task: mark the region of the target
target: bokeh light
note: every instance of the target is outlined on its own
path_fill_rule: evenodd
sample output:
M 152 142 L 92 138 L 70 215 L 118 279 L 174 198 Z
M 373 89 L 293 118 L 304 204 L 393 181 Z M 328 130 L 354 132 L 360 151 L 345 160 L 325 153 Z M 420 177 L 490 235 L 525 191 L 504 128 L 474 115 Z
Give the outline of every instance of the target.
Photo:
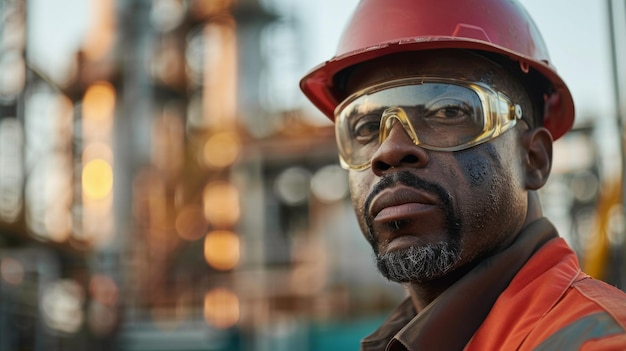
M 206 293 L 204 300 L 204 316 L 206 321 L 212 326 L 217 328 L 224 329 L 231 327 L 237 324 L 240 316 L 239 299 L 235 293 L 223 288 L 217 288 Z
M 88 314 L 87 321 L 91 331 L 100 336 L 109 334 L 113 331 L 117 321 L 117 307 L 119 296 L 119 291 L 117 283 L 109 276 L 101 274 L 95 274 L 90 280 L 88 288 L 91 299 L 87 312 Z
M 214 15 L 227 10 L 230 7 L 233 0 L 214 0 L 210 1 L 199 1 L 193 2 L 193 6 L 192 10 L 205 15 Z
M 185 3 L 175 0 L 153 0 L 153 5 L 150 18 L 153 25 L 156 29 L 162 32 L 168 32 L 180 25 L 184 18 L 186 8 L 185 7 Z
M 277 178 L 274 185 L 274 190 L 278 198 L 288 205 L 294 206 L 303 203 L 308 199 L 310 188 L 311 173 L 307 169 L 300 167 L 290 167 L 282 172 Z
M 55 242 L 63 242 L 69 238 L 71 234 L 73 225 L 72 220 L 72 213 L 68 206 L 55 206 L 47 209 L 43 218 L 46 231 L 46 237 Z M 65 203 L 69 203 L 68 199 L 60 198 Z
M 327 203 L 331 203 L 342 199 L 348 194 L 348 182 L 347 173 L 339 165 L 327 165 L 318 170 L 311 179 L 311 190 L 316 197 L 321 201 Z
M 91 60 L 96 61 L 101 59 L 110 52 L 115 43 L 116 35 L 116 19 L 115 12 L 116 8 L 114 0 L 91 0 L 94 22 L 91 26 L 84 43 L 84 50 L 87 57 Z
M 114 86 L 107 82 L 99 82 L 90 86 L 86 91 L 84 96 L 82 105 L 83 117 L 83 133 L 85 138 L 89 140 L 99 140 L 108 137 L 111 131 L 116 99 Z
M 218 270 L 229 270 L 234 268 L 239 263 L 240 257 L 240 241 L 238 236 L 231 231 L 223 230 L 217 230 L 208 233 L 205 238 L 204 247 L 204 256 L 207 263 L 212 267 Z
M 196 205 L 187 205 L 181 209 L 177 216 L 175 224 L 176 230 L 180 237 L 186 240 L 191 241 L 197 240 L 201 238 L 206 234 L 208 223 L 204 216 L 202 208 Z
M 8 283 L 13 285 L 17 285 L 21 284 L 24 278 L 24 268 L 20 261 L 16 259 L 9 257 L 4 257 L 0 262 L 0 277 Z
M 239 193 L 236 187 L 229 183 L 224 181 L 217 181 L 209 184 L 205 187 L 203 197 L 204 214 L 209 223 L 218 228 L 230 227 L 236 223 L 240 216 Z
M 24 145 L 23 127 L 20 121 L 16 118 L 4 118 L 0 120 L 0 199 L 0 220 L 11 222 L 15 221 L 21 210 L 23 199 L 21 191 L 24 182 L 24 178 L 22 149 Z
M 40 239 L 62 242 L 70 236 L 72 231 L 72 212 L 73 186 L 71 157 L 55 152 L 49 154 L 35 167 L 26 180 L 25 204 L 28 226 Z
M 82 155 L 83 167 L 81 179 L 82 183 L 82 198 L 83 202 L 82 219 L 82 227 L 74 232 L 73 236 L 82 242 L 89 242 L 90 245 L 99 246 L 104 246 L 110 244 L 113 237 L 114 220 L 113 211 L 113 193 L 114 177 L 112 163 L 113 156 L 111 146 L 104 142 L 91 142 L 85 148 Z
M 0 77 L 0 100 L 12 98 L 15 98 L 24 87 L 25 79 L 25 63 L 19 51 L 9 51 L 1 53 L 0 57 L 0 69 L 3 73 Z
M 202 77 L 203 93 L 203 113 L 208 126 L 232 126 L 237 115 L 237 94 L 238 70 L 237 63 L 238 59 L 237 52 L 238 43 L 235 23 L 235 19 L 229 14 L 225 13 L 220 15 L 218 20 L 209 22 L 203 29 L 203 73 Z
M 95 159 L 88 162 L 83 169 L 82 178 L 84 195 L 91 199 L 102 199 L 106 197 L 111 193 L 113 184 L 113 173 L 111 165 L 106 161 L 102 159 Z
M 84 313 L 82 308 L 85 297 L 82 287 L 76 282 L 72 280 L 59 280 L 44 287 L 42 299 L 42 306 L 44 321 L 48 327 L 59 332 L 70 333 L 74 333 L 78 331 L 83 323 L 84 319 Z
M 118 287 L 115 281 L 110 277 L 105 275 L 97 274 L 92 277 L 89 284 L 89 292 L 93 300 L 97 301 L 103 305 L 111 307 L 116 305 L 118 301 L 119 296 Z
M 114 331 L 118 319 L 117 315 L 117 311 L 113 308 L 106 306 L 94 301 L 89 304 L 88 311 L 88 317 L 87 321 L 91 331 L 95 334 L 99 336 L 104 336 L 110 334 Z
M 236 133 L 226 131 L 224 132 L 219 132 L 209 137 L 206 142 L 203 149 L 203 156 L 206 165 L 217 168 L 223 168 L 229 166 L 234 163 L 239 155 L 241 147 L 241 142 Z
M 152 163 L 167 179 L 175 179 L 180 173 L 184 165 L 185 157 L 185 133 L 181 115 L 175 106 L 167 106 L 159 117 L 154 120 L 152 138 Z

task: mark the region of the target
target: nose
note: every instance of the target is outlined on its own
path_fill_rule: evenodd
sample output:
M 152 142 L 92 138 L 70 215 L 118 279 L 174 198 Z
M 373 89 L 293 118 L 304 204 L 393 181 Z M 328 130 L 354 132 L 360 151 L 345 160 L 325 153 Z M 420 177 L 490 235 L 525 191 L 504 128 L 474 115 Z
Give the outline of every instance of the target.
M 403 126 L 397 118 L 388 121 L 391 125 L 387 127 L 386 138 L 383 139 L 378 149 L 372 157 L 371 166 L 374 173 L 379 176 L 392 168 L 400 168 L 404 167 L 408 168 L 425 167 L 428 163 L 428 155 L 425 149 L 416 145 L 406 131 Z M 380 134 L 385 134 L 382 130 Z M 385 126 L 380 127 L 385 129 Z

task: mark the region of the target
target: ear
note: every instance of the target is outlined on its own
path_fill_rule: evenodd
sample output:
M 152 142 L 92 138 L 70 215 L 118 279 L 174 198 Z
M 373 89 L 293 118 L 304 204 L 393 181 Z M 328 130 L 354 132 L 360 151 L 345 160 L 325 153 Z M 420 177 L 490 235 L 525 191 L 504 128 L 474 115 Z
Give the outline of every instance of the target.
M 525 183 L 528 190 L 537 190 L 544 186 L 547 181 L 550 174 L 552 163 L 552 148 L 553 142 L 552 137 L 549 131 L 542 127 L 531 129 L 523 132 L 522 141 L 524 155 L 523 160 L 526 173 Z

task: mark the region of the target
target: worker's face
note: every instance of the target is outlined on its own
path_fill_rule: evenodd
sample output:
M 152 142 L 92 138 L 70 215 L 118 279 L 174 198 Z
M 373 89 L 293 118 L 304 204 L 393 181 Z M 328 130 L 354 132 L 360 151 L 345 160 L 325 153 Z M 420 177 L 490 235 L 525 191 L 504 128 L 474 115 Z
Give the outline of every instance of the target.
M 526 213 L 527 201 L 521 162 L 520 130 L 528 127 L 521 121 L 515 128 L 492 140 L 464 150 L 452 152 L 432 151 L 416 146 L 399 123 L 395 123 L 388 135 L 371 158 L 371 167 L 361 170 L 351 170 L 349 174 L 351 195 L 360 226 L 374 250 L 379 268 L 386 277 L 393 281 L 421 283 L 464 271 L 483 258 L 507 246 L 522 226 Z M 404 60 L 396 58 L 361 67 L 353 73 L 348 85 L 351 92 L 391 79 L 410 76 L 434 76 L 466 79 L 487 84 L 511 96 L 519 96 L 520 88 L 510 83 L 510 77 L 501 68 L 482 58 L 466 53 L 442 53 L 424 54 Z

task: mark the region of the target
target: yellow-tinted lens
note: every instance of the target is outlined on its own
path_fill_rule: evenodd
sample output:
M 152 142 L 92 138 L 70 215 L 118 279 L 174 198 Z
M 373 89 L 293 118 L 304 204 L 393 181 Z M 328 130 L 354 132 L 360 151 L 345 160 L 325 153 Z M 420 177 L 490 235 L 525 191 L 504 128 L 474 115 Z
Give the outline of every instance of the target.
M 503 127 L 510 128 L 515 122 L 515 116 L 511 116 L 513 109 L 509 99 L 485 86 L 456 80 L 428 79 L 423 78 L 418 81 L 414 79 L 405 79 L 391 82 L 369 88 L 350 97 L 336 111 L 336 136 L 340 155 L 344 168 L 361 169 L 368 167 L 372 156 L 387 136 L 395 121 L 399 122 L 415 144 L 427 149 L 443 151 L 454 151 L 467 148 L 490 139 L 504 131 Z

